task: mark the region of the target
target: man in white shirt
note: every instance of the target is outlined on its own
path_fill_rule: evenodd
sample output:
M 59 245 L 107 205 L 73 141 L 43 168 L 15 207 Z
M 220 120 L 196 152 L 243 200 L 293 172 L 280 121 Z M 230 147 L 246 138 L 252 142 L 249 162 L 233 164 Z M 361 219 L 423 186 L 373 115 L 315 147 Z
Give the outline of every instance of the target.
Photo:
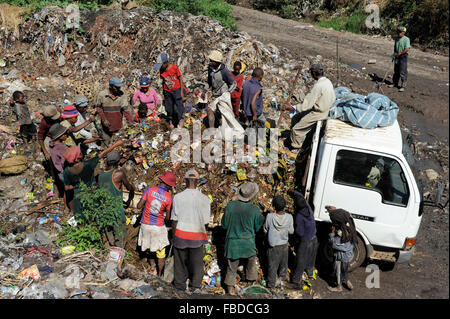
M 323 75 L 323 67 L 321 63 L 315 63 L 311 65 L 310 70 L 312 77 L 317 81 L 311 90 L 306 96 L 303 103 L 299 104 L 294 107 L 287 105 L 282 106 L 284 110 L 302 112 L 307 113 L 291 128 L 290 143 L 292 148 L 301 149 L 307 134 L 314 126 L 316 122 L 327 119 L 330 108 L 336 99 L 333 85 L 330 80 Z
M 189 285 L 193 292 L 200 293 L 204 271 L 203 267 L 204 245 L 208 243 L 208 239 L 206 231 L 206 226 L 209 222 L 210 218 L 210 199 L 196 188 L 199 180 L 199 175 L 197 171 L 193 170 L 189 170 L 184 177 L 187 188 L 182 192 L 175 195 L 173 199 L 171 219 L 174 232 L 173 244 L 174 256 L 174 284 L 177 289 L 182 290 L 186 290 L 186 279 L 190 279 Z

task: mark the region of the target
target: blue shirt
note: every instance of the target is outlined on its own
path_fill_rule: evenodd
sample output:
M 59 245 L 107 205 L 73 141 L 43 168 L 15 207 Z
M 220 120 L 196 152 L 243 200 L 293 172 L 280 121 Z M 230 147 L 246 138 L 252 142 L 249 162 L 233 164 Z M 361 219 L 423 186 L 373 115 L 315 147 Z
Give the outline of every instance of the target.
M 243 83 L 241 98 L 245 115 L 250 117 L 253 116 L 251 103 L 254 95 L 260 90 L 262 91 L 256 99 L 256 108 L 257 116 L 261 115 L 263 111 L 263 100 L 262 87 L 259 81 L 253 78 Z

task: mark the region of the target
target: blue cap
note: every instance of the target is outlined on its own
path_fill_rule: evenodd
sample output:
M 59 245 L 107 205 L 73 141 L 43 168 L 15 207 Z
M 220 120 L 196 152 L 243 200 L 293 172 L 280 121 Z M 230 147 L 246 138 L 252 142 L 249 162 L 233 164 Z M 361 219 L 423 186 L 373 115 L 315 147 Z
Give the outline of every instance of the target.
M 114 77 L 110 79 L 109 82 L 110 85 L 113 85 L 117 87 L 121 87 L 122 85 L 122 83 L 120 79 L 116 77 Z
M 158 70 L 161 68 L 162 64 L 168 61 L 169 57 L 166 53 L 163 53 L 159 55 L 157 59 L 157 62 L 153 68 L 153 70 L 157 71 Z
M 139 83 L 141 87 L 146 87 L 150 85 L 150 81 L 148 77 L 141 77 Z

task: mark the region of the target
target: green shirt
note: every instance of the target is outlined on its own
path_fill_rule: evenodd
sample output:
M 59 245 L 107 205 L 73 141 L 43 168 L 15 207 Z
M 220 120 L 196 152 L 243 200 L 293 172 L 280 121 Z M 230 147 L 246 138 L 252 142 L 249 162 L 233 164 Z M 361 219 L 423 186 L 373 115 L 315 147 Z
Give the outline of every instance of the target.
M 264 223 L 264 219 L 259 208 L 252 203 L 239 201 L 230 201 L 227 206 L 222 221 L 222 227 L 226 230 L 225 247 L 225 256 L 230 259 L 248 258 L 257 254 L 255 239 L 255 236 Z
M 125 211 L 124 213 L 123 202 L 123 191 L 118 189 L 113 180 L 113 175 L 116 170 L 113 169 L 109 171 L 105 171 L 99 174 L 98 181 L 99 187 L 104 188 L 106 189 L 109 194 L 113 197 L 118 198 L 120 203 L 117 211 L 117 215 L 120 221 L 125 222 L 126 222 Z
M 97 165 L 100 157 L 96 156 L 88 161 L 83 162 L 83 167 L 82 171 L 78 174 L 73 174 L 67 166 L 63 172 L 64 183 L 66 186 L 71 185 L 74 187 L 73 210 L 74 216 L 77 220 L 83 218 L 83 208 L 81 204 L 79 195 L 80 191 L 79 185 L 82 180 L 87 186 L 91 186 L 95 181 L 94 172 Z
M 403 52 L 405 49 L 410 48 L 410 40 L 407 36 L 403 36 L 402 38 L 396 40 L 395 43 L 395 53 L 398 53 L 396 54 Z

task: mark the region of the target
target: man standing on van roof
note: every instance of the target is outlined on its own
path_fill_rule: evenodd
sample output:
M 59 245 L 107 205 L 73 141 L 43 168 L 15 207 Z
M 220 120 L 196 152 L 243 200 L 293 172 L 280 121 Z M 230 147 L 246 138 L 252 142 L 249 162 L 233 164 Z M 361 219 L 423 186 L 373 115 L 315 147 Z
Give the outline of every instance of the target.
M 100 116 L 104 133 L 103 137 L 107 139 L 111 137 L 113 133 L 119 131 L 123 125 L 123 118 L 124 114 L 128 123 L 132 123 L 131 115 L 128 108 L 130 100 L 127 94 L 121 90 L 122 84 L 121 79 L 114 77 L 109 80 L 109 88 L 102 91 L 98 94 L 96 103 L 99 116 Z
M 394 57 L 394 67 L 393 84 L 388 85 L 390 88 L 399 86 L 399 80 L 402 79 L 402 84 L 399 88 L 399 92 L 403 92 L 406 86 L 408 73 L 407 68 L 408 52 L 410 49 L 410 39 L 405 35 L 406 31 L 406 28 L 402 26 L 398 28 L 398 37 L 395 41 L 393 59 Z
M 323 65 L 319 62 L 311 64 L 310 71 L 312 76 L 316 81 L 316 82 L 311 90 L 304 99 L 303 103 L 297 105 L 293 107 L 286 105 L 282 109 L 292 111 L 295 109 L 300 113 L 304 113 L 299 122 L 294 125 L 291 129 L 290 141 L 292 148 L 301 149 L 307 134 L 314 126 L 316 122 L 327 119 L 331 105 L 335 102 L 336 98 L 333 85 L 329 79 L 324 76 Z

